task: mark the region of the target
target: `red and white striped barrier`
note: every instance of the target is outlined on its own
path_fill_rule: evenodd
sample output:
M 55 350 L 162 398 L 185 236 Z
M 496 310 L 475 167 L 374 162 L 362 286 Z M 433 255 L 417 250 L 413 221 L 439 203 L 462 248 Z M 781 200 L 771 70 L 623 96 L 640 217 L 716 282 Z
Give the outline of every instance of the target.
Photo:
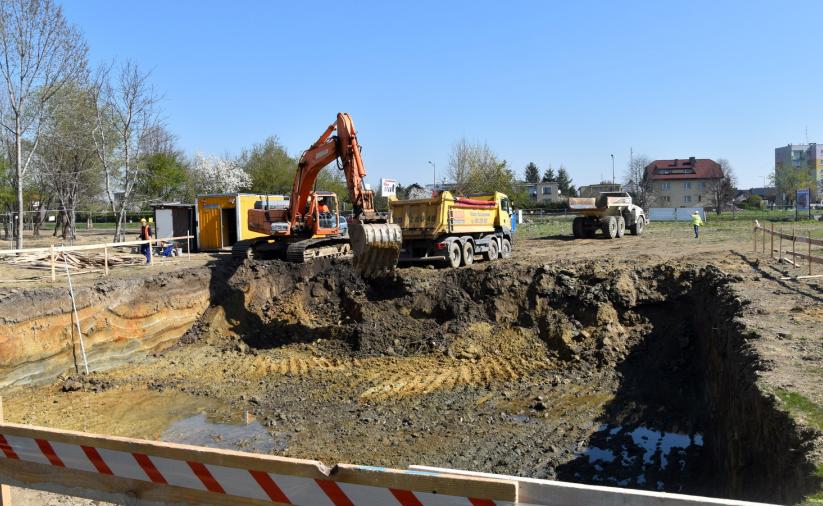
M 214 449 L 94 435 L 11 424 L 0 424 L 0 482 L 28 486 L 43 479 L 62 481 L 62 487 L 72 487 L 72 477 L 86 488 L 97 489 L 108 496 L 94 496 L 111 499 L 111 494 L 125 493 L 133 504 L 140 504 L 141 490 L 150 501 L 167 500 L 173 502 L 224 502 L 235 504 L 264 502 L 281 504 L 346 506 L 399 504 L 404 506 L 441 505 L 486 506 L 515 504 L 517 486 L 511 481 L 441 476 L 436 473 L 341 465 L 327 471 L 323 463 Z M 68 474 L 68 482 L 57 474 L 58 470 Z M 143 482 L 136 487 L 132 482 Z
M 340 464 L 331 469 L 318 462 L 208 448 L 97 435 L 20 425 L 0 423 L 0 483 L 131 505 L 186 504 L 276 504 L 314 506 L 370 506 L 374 505 L 431 506 L 485 506 L 599 504 L 607 506 L 689 506 L 697 504 L 732 505 L 754 505 L 740 501 L 606 487 L 416 466 L 411 471 Z

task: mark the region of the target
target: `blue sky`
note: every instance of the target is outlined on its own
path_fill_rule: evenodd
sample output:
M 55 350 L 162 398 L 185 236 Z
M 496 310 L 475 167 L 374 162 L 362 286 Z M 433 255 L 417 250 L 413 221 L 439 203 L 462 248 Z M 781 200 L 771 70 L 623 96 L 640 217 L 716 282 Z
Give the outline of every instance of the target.
M 437 164 L 438 180 L 446 173 L 451 145 L 462 137 L 487 143 L 519 173 L 530 160 L 542 168 L 564 164 L 578 186 L 610 178 L 612 152 L 619 180 L 628 162 L 630 148 L 651 158 L 724 157 L 733 164 L 741 187 L 760 186 L 773 167 L 774 147 L 807 140 L 823 142 L 823 67 L 820 28 L 823 24 L 823 2 L 696 1 L 682 2 L 485 2 L 481 1 L 347 2 L 256 2 L 68 0 L 63 5 L 66 17 L 80 28 L 90 44 L 92 63 L 130 59 L 152 72 L 152 83 L 163 95 L 163 117 L 187 153 L 239 154 L 244 148 L 276 134 L 292 154 L 298 154 L 315 140 L 339 110 L 350 112 L 357 126 L 370 182 L 392 176 L 404 183 L 432 181 L 431 159 Z

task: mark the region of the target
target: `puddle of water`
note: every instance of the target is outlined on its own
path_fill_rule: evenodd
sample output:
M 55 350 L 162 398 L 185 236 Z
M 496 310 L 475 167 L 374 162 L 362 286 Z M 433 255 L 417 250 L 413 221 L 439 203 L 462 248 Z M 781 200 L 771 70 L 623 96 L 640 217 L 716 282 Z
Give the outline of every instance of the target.
M 273 438 L 266 429 L 257 421 L 246 417 L 247 423 L 236 424 L 211 422 L 203 412 L 194 416 L 173 422 L 162 434 L 161 440 L 172 442 L 259 453 L 283 452 L 287 447 L 289 438 L 288 434 L 281 434 Z
M 246 414 L 230 411 L 228 407 L 210 398 L 192 395 L 171 389 L 159 391 L 139 389 L 116 388 L 98 393 L 84 392 L 61 393 L 53 398 L 45 398 L 41 395 L 15 398 L 14 403 L 6 405 L 10 420 L 58 428 L 152 440 L 158 440 L 262 453 L 282 452 L 288 445 L 288 435 L 279 435 L 273 438 L 261 424 Z
M 703 445 L 703 435 L 698 433 L 692 435 L 654 430 L 644 426 L 628 427 L 604 424 L 597 428 L 590 438 L 588 446 L 577 450 L 575 456 L 588 458 L 589 469 L 579 469 L 575 474 L 578 479 L 585 479 L 620 486 L 636 486 L 646 488 L 650 486 L 659 490 L 677 488 L 686 475 L 689 461 L 698 455 Z

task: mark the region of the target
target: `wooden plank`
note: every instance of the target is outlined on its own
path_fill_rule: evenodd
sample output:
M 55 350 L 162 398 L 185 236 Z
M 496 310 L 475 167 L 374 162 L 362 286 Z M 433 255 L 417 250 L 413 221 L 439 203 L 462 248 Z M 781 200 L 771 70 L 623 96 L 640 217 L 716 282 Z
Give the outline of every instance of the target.
M 160 503 L 215 504 L 272 504 L 259 501 L 268 497 L 274 501 L 289 501 L 295 504 L 314 504 L 336 498 L 349 505 L 348 494 L 358 498 L 356 505 L 384 504 L 399 492 L 415 499 L 414 494 L 436 494 L 440 497 L 453 496 L 455 501 L 466 501 L 469 497 L 511 503 L 517 502 L 518 484 L 509 478 L 460 476 L 340 464 L 331 469 L 317 461 L 288 458 L 193 446 L 90 434 L 16 424 L 0 423 L 0 480 L 13 485 L 119 503 L 143 505 Z
M 42 253 L 49 252 L 53 247 L 57 253 L 64 252 L 79 251 L 99 249 L 106 247 L 112 248 L 134 246 L 149 243 L 147 240 L 136 240 L 110 243 L 97 243 L 84 245 L 66 246 L 56 246 L 18 249 L 0 250 L 0 256 L 7 255 L 14 255 L 30 253 Z M 164 238 L 154 239 L 154 241 L 164 241 L 181 240 L 193 238 L 190 234 L 186 236 L 177 236 Z
M 804 259 L 810 262 L 810 263 L 823 264 L 823 257 L 817 257 L 810 255 L 797 252 L 794 253 L 786 252 L 786 255 L 791 255 L 796 258 Z
M 113 476 L 106 476 L 102 479 L 100 474 L 46 465 L 0 458 L 0 475 L 13 486 L 41 490 L 62 495 L 82 497 L 98 501 L 137 506 L 158 506 L 172 504 L 180 504 L 251 505 L 255 506 L 281 504 L 226 495 L 214 494 L 208 492 Z
M 343 482 L 362 485 L 434 493 L 439 495 L 466 496 L 476 497 L 498 501 L 516 502 L 517 497 L 517 486 L 513 481 L 504 479 L 485 477 L 481 478 L 468 476 L 462 477 L 437 473 L 410 473 L 406 471 L 359 465 L 338 464 L 332 471 L 332 476 Z
M 414 465 L 409 469 L 440 473 L 440 475 L 467 476 L 482 478 L 510 479 L 518 483 L 518 504 L 557 506 L 565 506 L 578 504 L 612 506 L 690 506 L 694 505 L 759 506 L 763 504 L 738 500 L 686 495 L 680 494 L 575 483 L 475 472 Z
M 11 493 L 10 488 L 7 484 L 3 484 L 0 481 L 0 506 L 11 506 Z M 0 423 L 4 422 L 3 400 L 1 395 L 0 398 Z

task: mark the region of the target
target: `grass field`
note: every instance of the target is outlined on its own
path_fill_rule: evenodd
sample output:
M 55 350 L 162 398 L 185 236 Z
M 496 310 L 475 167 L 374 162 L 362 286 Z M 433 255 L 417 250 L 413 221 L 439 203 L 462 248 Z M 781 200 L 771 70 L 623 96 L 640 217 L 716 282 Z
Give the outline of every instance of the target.
M 730 213 L 725 213 L 719 216 L 713 214 L 709 216 L 701 232 L 707 237 L 738 241 L 751 238 L 755 219 L 770 226 L 773 222 L 776 231 L 782 227 L 784 231 L 790 232 L 793 226 L 798 236 L 811 233 L 812 237 L 823 239 L 823 222 L 804 220 L 796 222 L 792 221 L 784 221 L 785 213 L 766 215 L 759 211 L 742 211 L 734 219 Z M 533 223 L 525 223 L 518 226 L 517 237 L 527 239 L 540 237 L 561 236 L 572 236 L 572 221 L 575 216 L 533 217 Z M 682 234 L 689 236 L 693 231 L 689 222 L 656 221 L 648 224 L 644 235 L 653 238 L 664 238 Z

